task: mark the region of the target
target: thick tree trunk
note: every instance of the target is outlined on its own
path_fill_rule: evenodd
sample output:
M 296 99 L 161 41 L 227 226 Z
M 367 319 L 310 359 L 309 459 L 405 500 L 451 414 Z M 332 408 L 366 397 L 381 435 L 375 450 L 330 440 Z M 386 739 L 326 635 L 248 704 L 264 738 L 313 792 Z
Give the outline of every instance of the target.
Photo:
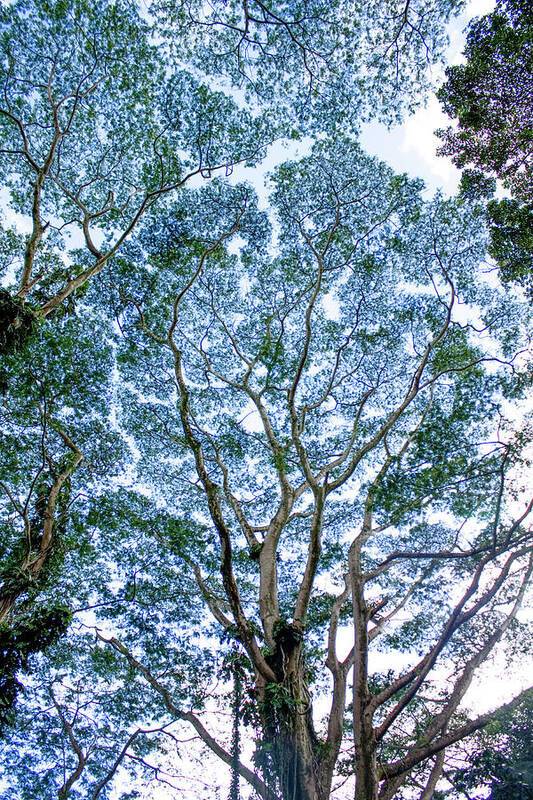
M 356 771 L 356 779 L 355 800 L 378 800 L 378 786 L 377 769 L 374 744 L 370 741 L 366 747 L 363 746 L 358 753 Z
M 310 698 L 305 679 L 301 640 L 301 633 L 296 626 L 287 625 L 276 633 L 276 649 L 269 662 L 279 680 L 274 684 L 263 684 L 259 687 L 259 697 L 263 723 L 263 768 L 265 781 L 273 787 L 282 800 L 329 800 L 329 781 L 324 781 L 320 773 L 320 763 L 319 744 L 314 730 Z
M 279 730 L 277 739 L 274 745 L 275 761 L 275 766 L 279 783 L 279 787 L 283 800 L 326 800 L 321 797 L 315 771 L 313 743 L 311 739 L 305 718 L 297 710 L 291 719 L 287 720 L 287 730 Z

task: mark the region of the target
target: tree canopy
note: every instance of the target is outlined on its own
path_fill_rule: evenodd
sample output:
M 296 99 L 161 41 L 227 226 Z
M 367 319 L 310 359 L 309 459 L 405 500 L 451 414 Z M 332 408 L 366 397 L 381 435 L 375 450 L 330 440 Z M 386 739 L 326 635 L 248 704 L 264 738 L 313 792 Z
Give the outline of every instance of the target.
M 527 473 L 532 422 L 524 408 L 530 389 L 530 310 L 519 293 L 485 278 L 488 236 L 478 196 L 428 196 L 422 183 L 365 154 L 357 142 L 356 122 L 372 112 L 385 119 L 409 109 L 428 84 L 427 65 L 443 49 L 443 25 L 457 5 L 436 3 L 368 5 L 164 2 L 137 9 L 133 3 L 36 0 L 5 5 L 1 12 L 1 167 L 6 181 L 0 291 L 0 736 L 2 800 L 185 797 L 278 800 L 431 800 L 497 784 L 524 759 L 520 722 L 532 691 L 516 693 L 500 709 L 469 709 L 469 690 L 498 652 L 518 661 L 529 654 L 531 638 L 521 614 L 533 569 Z M 240 166 L 260 164 L 270 142 L 309 136 L 300 156 L 281 160 L 260 190 L 241 180 Z M 501 759 L 486 756 L 489 737 L 496 735 Z

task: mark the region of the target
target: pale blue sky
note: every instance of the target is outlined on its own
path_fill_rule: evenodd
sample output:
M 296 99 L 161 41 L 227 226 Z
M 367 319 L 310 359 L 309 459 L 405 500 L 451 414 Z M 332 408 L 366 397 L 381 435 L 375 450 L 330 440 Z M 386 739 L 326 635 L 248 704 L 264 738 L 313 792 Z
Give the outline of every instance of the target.
M 365 150 L 384 159 L 398 172 L 407 172 L 413 177 L 422 177 L 431 193 L 440 188 L 446 193 L 455 193 L 460 175 L 448 157 L 437 157 L 436 152 L 439 142 L 433 133 L 436 129 L 450 125 L 450 120 L 443 113 L 436 97 L 432 95 L 428 99 L 426 106 L 420 109 L 401 124 L 388 131 L 385 125 L 377 123 L 364 125 L 361 141 Z M 447 64 L 456 64 L 461 62 L 465 38 L 463 31 L 471 18 L 489 13 L 494 7 L 494 0 L 470 0 L 463 13 L 452 22 L 448 29 L 450 42 L 446 60 Z M 444 77 L 444 70 L 440 68 L 432 71 L 436 81 L 440 86 Z

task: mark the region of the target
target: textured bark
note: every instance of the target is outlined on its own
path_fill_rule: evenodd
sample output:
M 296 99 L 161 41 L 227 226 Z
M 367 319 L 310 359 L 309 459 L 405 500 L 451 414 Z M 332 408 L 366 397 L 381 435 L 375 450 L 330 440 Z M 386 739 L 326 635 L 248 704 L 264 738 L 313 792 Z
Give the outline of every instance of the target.
M 325 780 L 322 774 L 318 740 L 314 731 L 311 702 L 305 678 L 301 639 L 301 632 L 295 625 L 287 625 L 277 631 L 275 653 L 268 659 L 277 677 L 276 683 L 258 685 L 263 729 L 263 745 L 265 778 L 271 780 L 283 800 L 325 800 L 329 797 L 330 781 Z
M 353 723 L 355 754 L 355 771 L 356 779 L 355 800 L 377 800 L 379 786 L 376 761 L 376 744 L 373 726 L 373 717 L 368 686 L 368 620 L 369 616 L 364 594 L 364 584 L 361 579 L 361 568 L 360 557 L 361 547 L 371 530 L 371 509 L 367 507 L 362 533 L 355 541 L 350 551 L 349 558 L 350 577 L 352 589 L 352 598 L 354 637 L 353 710 Z

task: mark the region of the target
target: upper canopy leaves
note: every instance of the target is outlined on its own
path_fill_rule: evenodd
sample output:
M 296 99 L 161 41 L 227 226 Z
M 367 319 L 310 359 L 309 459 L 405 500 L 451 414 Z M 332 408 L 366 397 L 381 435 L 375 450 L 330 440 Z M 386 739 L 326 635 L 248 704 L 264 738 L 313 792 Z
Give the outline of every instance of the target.
M 444 25 L 463 5 L 455 0 L 440 0 L 436 2 L 354 2 L 313 0 L 263 2 L 258 0 L 242 3 L 237 0 L 217 0 L 208 4 L 192 0 L 166 0 L 152 4 L 152 10 L 177 57 L 183 57 L 184 51 L 204 73 L 220 76 L 245 93 L 246 98 L 255 105 L 271 107 L 271 116 L 277 115 L 283 131 L 320 130 L 345 130 L 347 125 L 353 129 L 358 127 L 362 119 L 378 115 L 389 120 L 399 119 L 404 109 L 411 109 L 421 101 L 420 88 L 428 85 L 428 67 L 441 57 L 445 42 Z

